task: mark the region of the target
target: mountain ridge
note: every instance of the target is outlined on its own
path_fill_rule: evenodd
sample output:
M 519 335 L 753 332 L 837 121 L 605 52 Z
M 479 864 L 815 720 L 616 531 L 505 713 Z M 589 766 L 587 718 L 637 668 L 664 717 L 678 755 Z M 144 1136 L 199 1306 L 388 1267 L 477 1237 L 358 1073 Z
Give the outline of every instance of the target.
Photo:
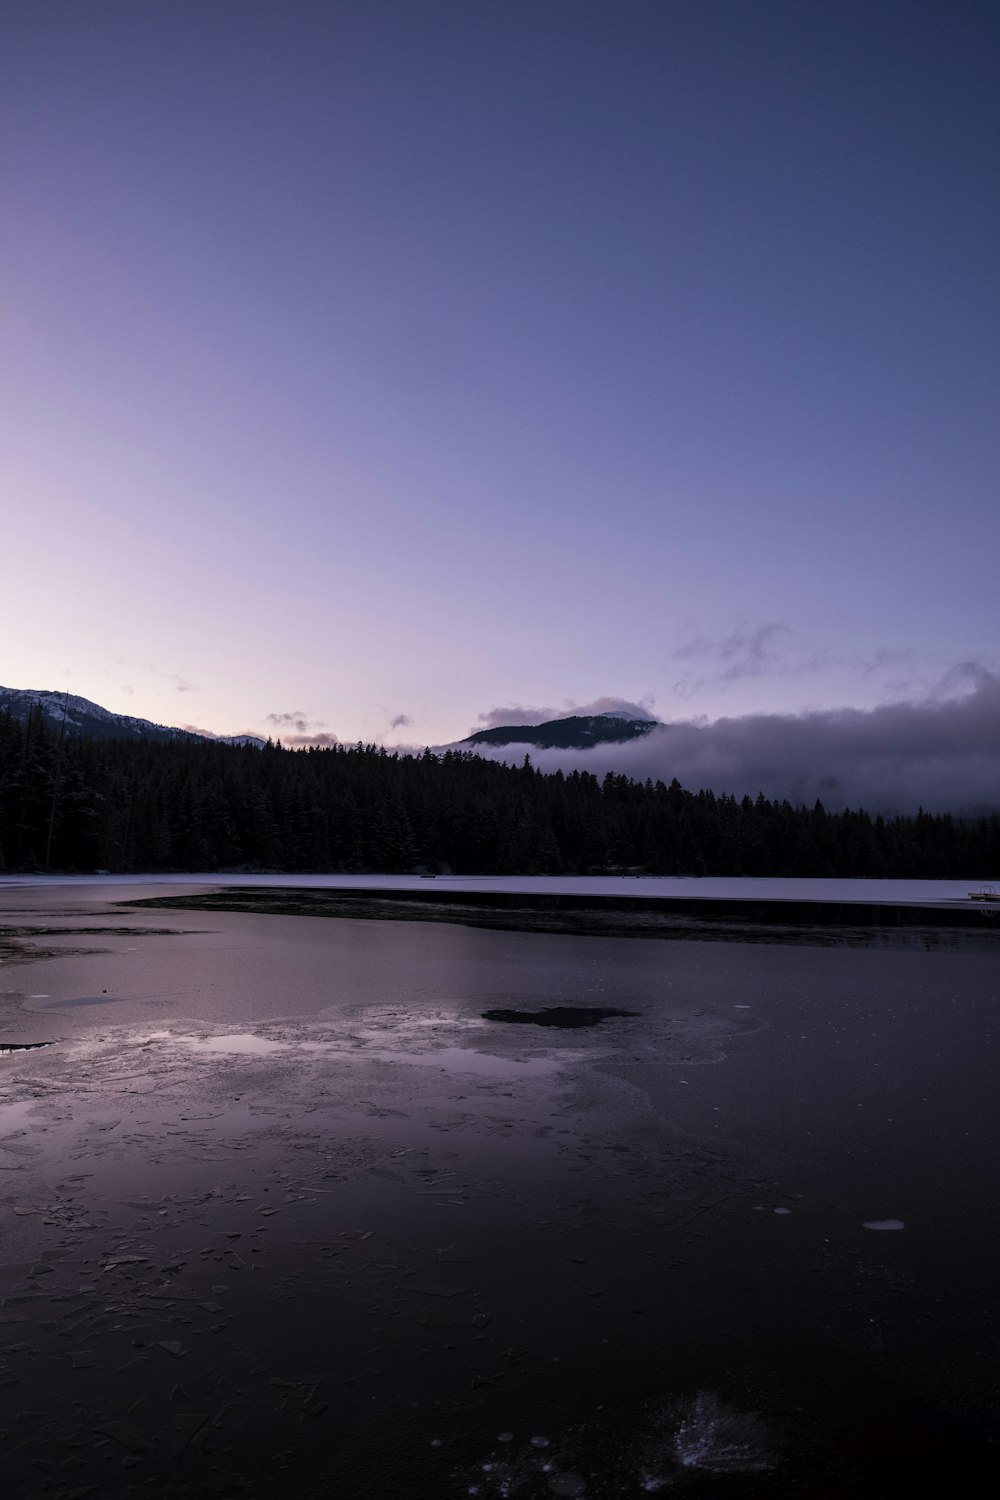
M 533 725 L 499 725 L 475 732 L 458 743 L 463 746 L 526 744 L 536 748 L 585 749 L 601 744 L 619 743 L 640 738 L 662 725 L 656 719 L 634 716 L 621 709 L 597 714 L 571 715 Z
M 58 690 L 17 689 L 0 686 L 0 713 L 8 709 L 14 719 L 25 723 L 37 710 L 52 725 L 96 739 L 111 739 L 207 742 L 262 747 L 265 741 L 259 737 L 250 735 L 216 736 L 174 726 L 160 725 L 143 718 L 115 713 L 84 697 Z

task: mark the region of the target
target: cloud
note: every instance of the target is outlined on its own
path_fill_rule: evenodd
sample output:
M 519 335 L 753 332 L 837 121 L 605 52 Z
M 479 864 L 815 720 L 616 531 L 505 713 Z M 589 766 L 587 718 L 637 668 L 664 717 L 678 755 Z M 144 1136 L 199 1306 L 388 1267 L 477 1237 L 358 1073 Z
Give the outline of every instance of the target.
M 690 791 L 702 789 L 741 796 L 762 791 L 765 796 L 809 805 L 819 797 L 830 809 L 863 806 L 876 813 L 914 812 L 920 804 L 927 810 L 967 814 L 1000 809 L 1000 676 L 976 661 L 957 664 L 921 700 L 888 702 L 871 709 L 841 709 L 792 714 L 758 714 L 707 721 L 690 719 L 659 726 L 639 740 L 582 751 L 540 750 L 524 744 L 485 749 L 492 758 L 518 764 L 527 752 L 540 770 L 583 768 L 600 776 L 609 770 L 639 779 L 677 780 Z
M 783 637 L 791 637 L 792 631 L 781 622 L 766 622 L 753 629 L 738 629 L 721 638 L 698 636 L 678 647 L 673 654 L 674 661 L 696 664 L 673 684 L 673 690 L 679 697 L 686 698 L 709 687 L 720 687 L 751 678 L 786 674 L 789 669 L 788 657 L 777 646 Z M 795 670 L 805 671 L 808 665 L 802 661 Z
M 853 657 L 848 659 L 848 664 L 860 677 L 868 677 L 889 667 L 897 667 L 912 663 L 914 656 L 913 652 L 881 648 L 864 657 Z
M 967 693 L 974 693 L 981 688 L 988 690 L 991 683 L 998 680 L 982 663 L 975 660 L 967 660 L 955 664 L 947 670 L 932 688 L 929 695 L 929 701 L 933 703 L 946 703 Z
M 508 725 L 535 725 L 558 717 L 558 711 L 548 708 L 532 708 L 514 704 L 492 708 L 479 715 L 479 725 L 490 728 Z
M 719 694 L 745 682 L 766 678 L 787 681 L 815 681 L 823 676 L 842 682 L 852 678 L 869 685 L 877 684 L 884 699 L 912 699 L 930 690 L 926 664 L 918 663 L 915 652 L 882 646 L 864 654 L 846 654 L 809 643 L 776 618 L 751 627 L 742 622 L 725 636 L 695 636 L 674 650 L 670 661 L 681 664 L 682 671 L 672 686 L 673 694 L 684 701 L 703 693 Z
M 413 722 L 410 716 L 404 713 L 400 713 L 391 718 L 389 722 L 389 727 L 394 730 L 403 727 L 410 726 Z
M 618 697 L 599 697 L 589 704 L 573 706 L 565 713 L 557 715 L 557 717 L 584 716 L 618 712 L 632 713 L 637 718 L 648 718 L 655 717 L 653 712 L 654 696 L 650 694 L 635 702 Z
M 698 635 L 676 647 L 670 660 L 683 665 L 682 675 L 671 685 L 674 695 L 685 701 L 704 691 L 716 694 L 745 681 L 765 678 L 791 680 L 809 679 L 831 672 L 865 682 L 878 677 L 883 693 L 910 697 L 927 687 L 927 679 L 913 672 L 916 662 L 914 652 L 882 647 L 863 655 L 848 655 L 812 646 L 781 621 L 767 621 L 752 627 L 742 624 L 723 637 Z
M 493 708 L 479 715 L 479 726 L 490 728 L 503 726 L 532 725 L 575 716 L 584 716 L 615 712 L 629 712 L 640 718 L 653 717 L 652 705 L 655 700 L 653 695 L 647 695 L 637 702 L 618 697 L 608 696 L 600 697 L 587 704 L 577 704 L 571 699 L 564 700 L 564 706 L 560 709 L 527 707 L 522 705 L 508 705 Z
M 122 658 L 116 658 L 116 664 L 130 669 L 148 673 L 173 684 L 175 690 L 181 693 L 196 692 L 201 690 L 178 673 L 169 672 L 152 663 L 135 663 Z
M 306 735 L 311 729 L 319 729 L 323 727 L 323 721 L 313 720 L 301 709 L 282 713 L 270 713 L 265 716 L 265 722 L 273 725 L 278 728 L 286 727 L 294 729 L 298 735 Z
M 713 659 L 721 663 L 721 675 L 733 680 L 748 676 L 758 676 L 778 658 L 772 642 L 777 638 L 791 634 L 789 627 L 780 622 L 768 622 L 751 631 L 738 630 L 721 639 L 700 636 L 679 647 L 673 655 L 679 660 L 696 660 Z
M 244 729 L 233 735 L 229 734 L 223 735 L 216 731 L 191 723 L 183 723 L 174 727 L 210 740 L 233 740 L 245 737 L 257 740 L 261 739 L 259 732 L 251 729 Z
M 338 738 L 334 733 L 320 731 L 312 734 L 299 733 L 288 736 L 282 742 L 286 748 L 331 748 L 341 744 Z
M 179 674 L 164 671 L 154 666 L 150 666 L 146 669 L 151 673 L 173 684 L 175 690 L 181 693 L 195 692 L 200 690 Z

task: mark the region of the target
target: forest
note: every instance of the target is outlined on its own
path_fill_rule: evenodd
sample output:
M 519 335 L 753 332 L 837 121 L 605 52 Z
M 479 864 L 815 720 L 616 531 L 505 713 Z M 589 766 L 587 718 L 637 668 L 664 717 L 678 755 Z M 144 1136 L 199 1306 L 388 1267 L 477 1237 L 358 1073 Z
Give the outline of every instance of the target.
M 269 742 L 263 749 L 206 742 L 99 741 L 62 733 L 39 715 L 25 723 L 0 714 L 0 871 L 218 871 L 503 874 L 570 874 L 625 873 L 756 876 L 990 879 L 1000 870 L 1000 814 L 965 820 L 941 813 L 885 818 L 859 810 L 835 811 L 746 796 L 739 798 L 612 774 L 541 773 L 529 761 L 514 768 L 464 752 L 397 754 L 373 745 L 294 750 Z

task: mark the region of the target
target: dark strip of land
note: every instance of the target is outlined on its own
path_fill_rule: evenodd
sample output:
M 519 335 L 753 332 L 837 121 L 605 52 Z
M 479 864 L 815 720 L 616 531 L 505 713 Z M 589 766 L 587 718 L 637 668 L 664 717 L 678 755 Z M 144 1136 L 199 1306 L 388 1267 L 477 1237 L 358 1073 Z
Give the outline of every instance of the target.
M 942 908 L 848 903 L 736 901 L 693 898 L 609 897 L 597 901 L 588 895 L 426 891 L 356 891 L 298 888 L 228 889 L 159 897 L 124 903 L 131 908 L 145 907 L 374 920 L 430 921 L 517 931 L 703 941 L 761 942 L 830 947 L 892 947 L 1000 949 L 1000 921 L 997 913 L 972 906 Z

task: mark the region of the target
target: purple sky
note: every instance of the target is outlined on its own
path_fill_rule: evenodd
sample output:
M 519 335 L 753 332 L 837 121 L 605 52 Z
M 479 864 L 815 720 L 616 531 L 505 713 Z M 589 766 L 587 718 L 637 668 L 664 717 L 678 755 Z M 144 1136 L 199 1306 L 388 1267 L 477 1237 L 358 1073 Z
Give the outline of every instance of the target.
M 1000 10 L 973 0 L 603 0 L 141 1 L 7 4 L 0 57 L 3 502 L 0 683 L 76 691 L 118 711 L 229 732 L 302 722 L 310 732 L 435 744 L 459 738 L 496 706 L 585 704 L 604 694 L 642 702 L 667 721 L 914 702 L 999 667 L 997 561 Z

